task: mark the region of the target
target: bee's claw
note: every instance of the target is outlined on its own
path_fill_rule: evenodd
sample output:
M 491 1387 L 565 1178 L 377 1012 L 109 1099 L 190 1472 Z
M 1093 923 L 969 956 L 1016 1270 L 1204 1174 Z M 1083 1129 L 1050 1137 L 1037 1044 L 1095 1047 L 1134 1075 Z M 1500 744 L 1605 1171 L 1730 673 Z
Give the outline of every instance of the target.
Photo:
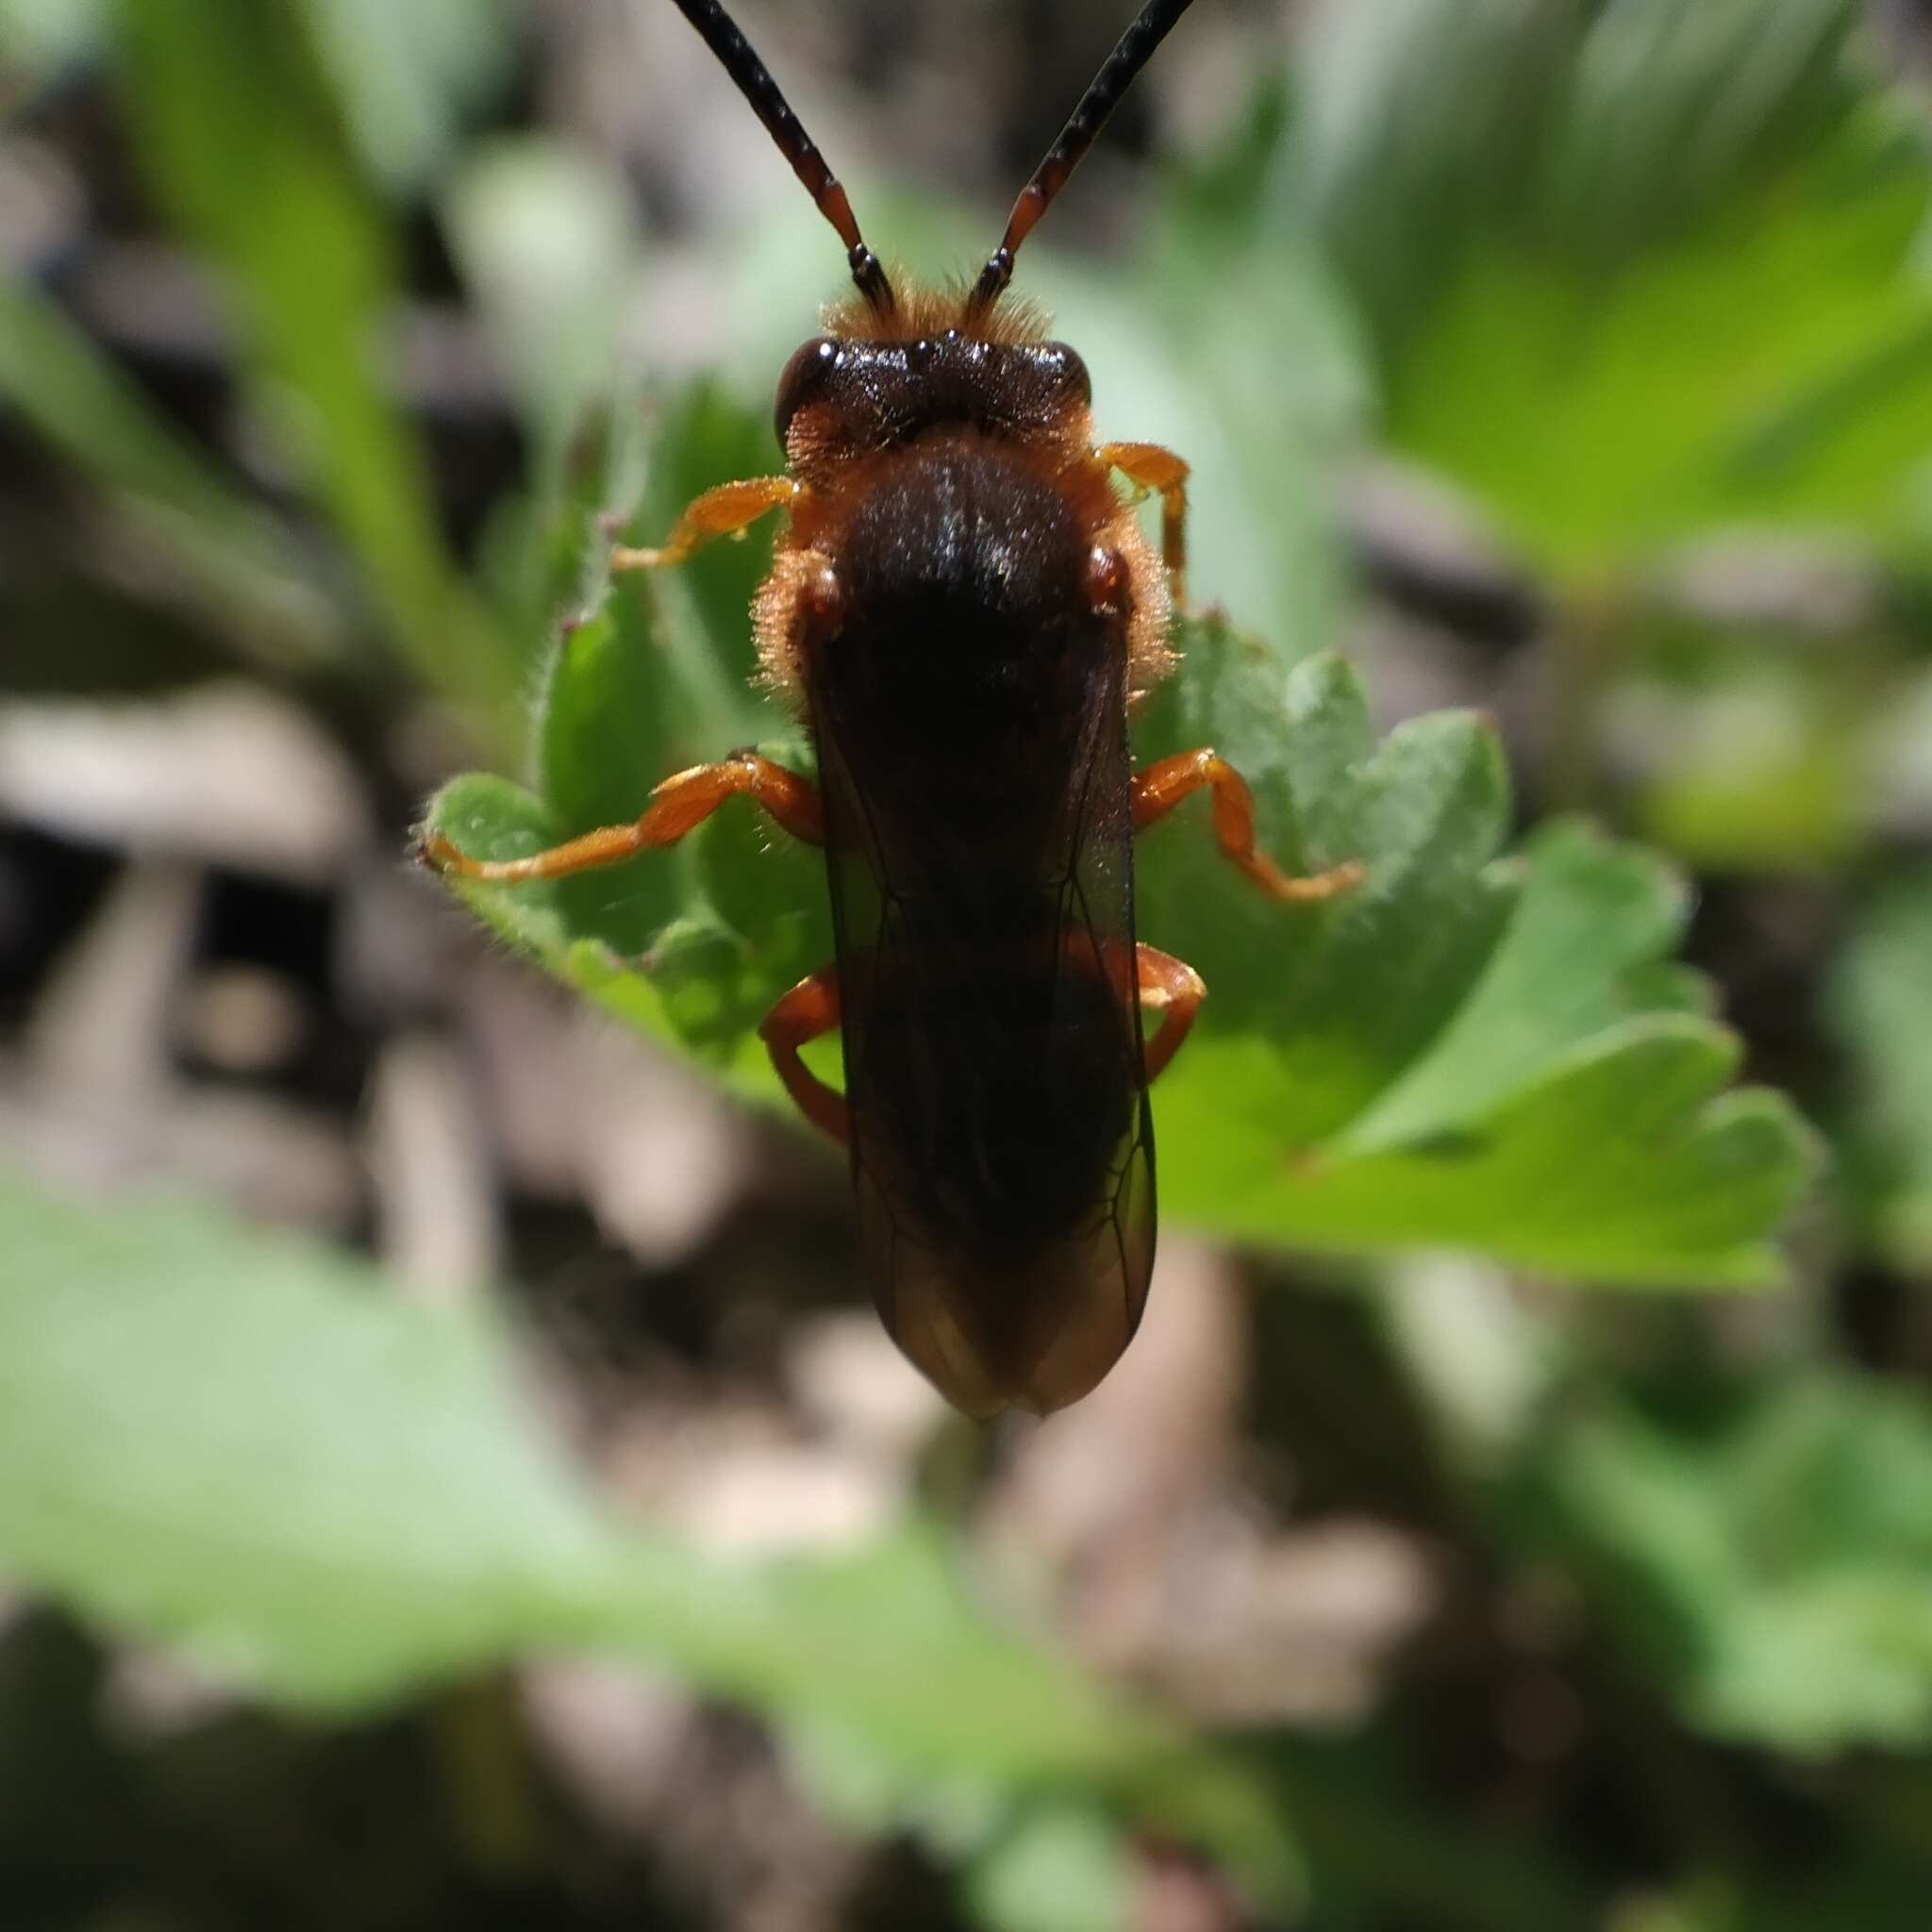
M 415 864 L 442 876 L 460 857 L 447 838 L 426 826 L 416 828 L 410 849 L 410 858 Z

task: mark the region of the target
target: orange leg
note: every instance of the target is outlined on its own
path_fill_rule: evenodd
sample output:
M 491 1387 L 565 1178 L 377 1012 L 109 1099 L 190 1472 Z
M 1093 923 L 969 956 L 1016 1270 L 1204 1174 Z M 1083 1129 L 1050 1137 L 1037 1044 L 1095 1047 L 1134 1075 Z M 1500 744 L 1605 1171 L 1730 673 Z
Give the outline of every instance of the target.
M 1137 985 L 1142 1008 L 1161 1017 L 1158 1031 L 1144 1043 L 1144 1075 L 1150 1083 L 1165 1069 L 1184 1041 L 1206 994 L 1205 983 L 1191 966 L 1142 942 L 1137 946 Z
M 665 780 L 651 793 L 652 804 L 635 824 L 601 828 L 525 858 L 493 861 L 466 858 L 441 833 L 425 838 L 419 854 L 424 863 L 447 875 L 502 883 L 551 879 L 622 861 L 641 851 L 671 844 L 697 826 L 730 796 L 749 794 L 785 829 L 808 843 L 822 843 L 823 823 L 820 797 L 812 783 L 746 749 L 716 764 L 691 768 Z
M 1185 524 L 1187 508 L 1186 482 L 1190 469 L 1185 460 L 1162 445 L 1125 441 L 1104 444 L 1094 452 L 1099 462 L 1121 471 L 1141 492 L 1153 491 L 1162 499 L 1162 550 L 1176 607 L 1184 607 L 1184 580 L 1186 561 Z
M 842 1145 L 849 1138 L 848 1109 L 844 1096 L 822 1081 L 804 1065 L 798 1051 L 804 1044 L 838 1028 L 841 1023 L 841 1002 L 836 968 L 825 968 L 805 979 L 779 999 L 760 1024 L 759 1032 L 785 1089 L 807 1119 Z
M 729 482 L 700 494 L 678 517 L 662 546 L 654 548 L 613 547 L 610 558 L 612 571 L 622 572 L 672 566 L 682 562 L 702 546 L 720 536 L 739 536 L 758 518 L 774 508 L 792 507 L 804 487 L 786 475 Z
M 843 1012 L 836 968 L 825 968 L 800 982 L 774 1004 L 758 1030 L 785 1089 L 807 1119 L 841 1145 L 849 1140 L 849 1119 L 846 1098 L 809 1072 L 799 1055 L 803 1045 L 841 1027 Z M 1207 992 L 1200 975 L 1190 965 L 1142 942 L 1136 949 L 1136 984 L 1141 1006 L 1160 1018 L 1159 1027 L 1143 1048 L 1145 1077 L 1151 1082 L 1165 1069 L 1186 1038 Z
M 1243 778 L 1213 750 L 1205 748 L 1158 761 L 1134 776 L 1133 815 L 1137 832 L 1157 821 L 1199 789 L 1211 788 L 1214 831 L 1223 853 L 1273 897 L 1287 903 L 1321 902 L 1350 890 L 1364 877 L 1364 868 L 1353 860 L 1309 877 L 1291 877 L 1255 849 L 1254 799 Z

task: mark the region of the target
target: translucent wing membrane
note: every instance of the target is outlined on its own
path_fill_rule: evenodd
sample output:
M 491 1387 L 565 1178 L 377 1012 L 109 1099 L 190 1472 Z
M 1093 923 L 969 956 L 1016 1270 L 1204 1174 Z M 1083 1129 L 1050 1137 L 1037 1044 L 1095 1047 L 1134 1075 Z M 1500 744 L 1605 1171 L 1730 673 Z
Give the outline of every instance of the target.
M 900 1346 L 962 1410 L 987 1416 L 1012 1405 L 1045 1412 L 1087 1393 L 1130 1341 L 1144 1305 L 1155 1241 L 1153 1152 L 1134 980 L 1128 760 L 1120 653 L 1094 666 L 1067 728 L 1059 771 L 994 774 L 979 797 L 938 796 L 917 768 L 860 779 L 849 756 L 852 723 L 836 686 L 814 688 L 832 900 L 839 952 L 854 1173 L 861 1232 L 883 1317 Z M 1002 793 L 1006 816 L 988 810 L 991 791 Z

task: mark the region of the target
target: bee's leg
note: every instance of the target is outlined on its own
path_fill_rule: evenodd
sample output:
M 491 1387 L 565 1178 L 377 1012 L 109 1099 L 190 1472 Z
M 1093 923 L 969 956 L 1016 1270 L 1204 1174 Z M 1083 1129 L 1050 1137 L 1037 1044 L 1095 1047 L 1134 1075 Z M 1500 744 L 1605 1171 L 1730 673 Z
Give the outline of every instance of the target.
M 1351 890 L 1365 875 L 1363 866 L 1352 860 L 1309 877 L 1291 877 L 1255 849 L 1253 796 L 1242 777 L 1213 750 L 1205 748 L 1163 759 L 1136 774 L 1133 783 L 1133 818 L 1137 832 L 1155 822 L 1197 790 L 1211 789 L 1214 831 L 1223 853 L 1274 898 L 1289 903 L 1319 902 Z
M 1184 582 L 1186 560 L 1187 462 L 1176 454 L 1158 444 L 1124 441 L 1104 444 L 1095 451 L 1096 459 L 1124 475 L 1140 491 L 1158 492 L 1162 503 L 1162 553 L 1176 607 L 1185 608 Z
M 610 568 L 619 572 L 666 567 L 681 563 L 706 543 L 719 537 L 739 535 L 756 520 L 774 508 L 791 507 L 805 487 L 788 476 L 772 476 L 731 482 L 708 491 L 692 501 L 676 520 L 663 545 L 652 549 L 615 545 L 610 555 Z
M 673 843 L 693 829 L 731 796 L 748 794 L 785 829 L 809 844 L 823 842 L 823 815 L 815 785 L 746 748 L 715 764 L 691 768 L 666 779 L 654 790 L 648 808 L 634 824 L 605 827 L 524 858 L 493 861 L 466 858 L 441 833 L 428 835 L 419 849 L 419 859 L 439 873 L 462 877 L 508 884 L 555 878 L 622 861 L 641 851 Z
M 1189 964 L 1142 942 L 1136 947 L 1137 987 L 1142 1009 L 1159 1015 L 1161 1024 L 1143 1048 L 1145 1076 L 1150 1083 L 1163 1071 L 1184 1041 L 1207 991 L 1201 976 Z
M 800 1046 L 840 1027 L 841 1021 L 841 992 L 835 966 L 808 976 L 777 1001 L 758 1027 L 775 1069 L 789 1094 L 808 1120 L 842 1145 L 849 1138 L 848 1109 L 844 1096 L 822 1081 L 805 1066 L 799 1055 Z

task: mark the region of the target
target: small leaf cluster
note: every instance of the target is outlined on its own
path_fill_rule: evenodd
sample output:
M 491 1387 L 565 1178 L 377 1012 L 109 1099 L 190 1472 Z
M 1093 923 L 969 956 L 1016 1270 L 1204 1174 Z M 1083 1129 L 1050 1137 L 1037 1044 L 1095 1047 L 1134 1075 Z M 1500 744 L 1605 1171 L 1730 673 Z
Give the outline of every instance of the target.
M 1310 872 L 1351 858 L 1367 868 L 1364 885 L 1335 905 L 1276 908 L 1214 858 L 1204 799 L 1141 841 L 1139 931 L 1190 959 L 1211 990 L 1201 1022 L 1158 1091 L 1164 1200 L 1176 1219 L 1254 1241 L 1361 1253 L 1428 1244 L 1468 1246 L 1574 1278 L 1668 1285 L 1763 1283 L 1778 1272 L 1768 1239 L 1796 1201 L 1811 1164 L 1807 1131 L 1785 1102 L 1765 1091 L 1716 1098 L 1737 1066 L 1737 1045 L 1709 1017 L 1701 985 L 1669 961 L 1688 908 L 1684 887 L 1663 864 L 1576 824 L 1552 823 L 1518 857 L 1501 857 L 1510 820 L 1507 779 L 1493 729 L 1473 713 L 1422 717 L 1376 745 L 1360 680 L 1332 656 L 1290 665 L 1265 642 L 1213 616 L 1181 625 L 1179 667 L 1135 719 L 1136 752 L 1146 760 L 1211 742 L 1254 787 L 1262 844 L 1285 864 Z M 743 808 L 723 811 L 674 849 L 563 880 L 508 887 L 457 880 L 457 890 L 497 931 L 617 1017 L 708 1064 L 751 1099 L 779 1095 L 755 1026 L 777 997 L 833 956 L 820 862 Z M 641 811 L 657 778 L 748 741 L 808 772 L 794 724 L 745 690 L 742 553 L 687 589 L 609 581 L 608 518 L 591 533 L 583 606 L 556 644 L 536 710 L 537 791 L 481 774 L 457 779 L 432 804 L 427 826 L 474 858 L 513 858 Z M 713 398 L 699 401 L 684 451 L 751 441 Z

